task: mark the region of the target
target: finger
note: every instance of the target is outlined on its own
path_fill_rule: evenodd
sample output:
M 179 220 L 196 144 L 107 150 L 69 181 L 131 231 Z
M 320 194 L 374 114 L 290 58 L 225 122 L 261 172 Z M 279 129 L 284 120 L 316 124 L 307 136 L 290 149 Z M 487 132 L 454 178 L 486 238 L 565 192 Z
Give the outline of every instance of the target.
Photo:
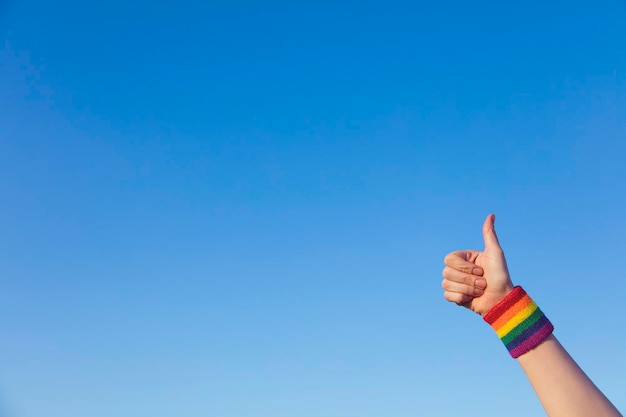
M 487 285 L 486 281 L 483 277 L 465 273 L 456 269 L 449 267 L 444 267 L 442 274 L 445 279 L 446 280 L 465 285 L 467 286 L 485 289 Z
M 481 296 L 484 292 L 483 288 L 476 287 L 469 285 L 452 281 L 445 279 L 442 282 L 442 288 L 447 292 L 452 292 L 467 295 L 473 297 L 477 297 Z
M 496 234 L 495 227 L 495 214 L 489 214 L 486 219 L 483 225 L 483 235 L 485 246 L 485 250 L 489 249 L 496 250 L 501 250 L 501 248 Z
M 467 295 L 459 293 L 451 292 L 446 291 L 445 293 L 444 291 L 444 297 L 447 301 L 456 303 L 458 305 L 462 306 L 467 304 L 471 302 L 473 298 Z
M 476 275 L 482 275 L 484 272 L 482 268 L 473 263 L 473 260 L 475 260 L 479 253 L 478 251 L 470 250 L 461 250 L 449 254 L 444 258 L 444 262 L 446 266 L 450 267 L 463 272 Z

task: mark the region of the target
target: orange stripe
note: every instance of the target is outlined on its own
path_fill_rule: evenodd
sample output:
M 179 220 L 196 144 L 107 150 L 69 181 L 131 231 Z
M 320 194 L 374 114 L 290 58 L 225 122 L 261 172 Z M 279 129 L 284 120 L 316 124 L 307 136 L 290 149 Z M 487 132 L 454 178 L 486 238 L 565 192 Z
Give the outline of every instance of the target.
M 493 323 L 492 327 L 496 332 L 505 324 L 518 313 L 526 308 L 533 300 L 527 295 L 526 295 L 518 301 Z
M 510 320 L 506 324 L 499 328 L 496 332 L 501 339 L 523 322 L 526 319 L 533 314 L 537 307 L 536 303 L 532 302 L 525 308 L 521 311 Z

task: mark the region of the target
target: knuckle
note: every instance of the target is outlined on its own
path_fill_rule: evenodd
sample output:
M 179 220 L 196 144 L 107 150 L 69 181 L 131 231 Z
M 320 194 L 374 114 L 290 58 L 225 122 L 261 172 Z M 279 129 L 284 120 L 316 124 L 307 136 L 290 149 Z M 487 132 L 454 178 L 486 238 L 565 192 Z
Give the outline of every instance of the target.
M 463 306 L 471 301 L 471 297 L 468 297 L 460 294 L 456 305 Z

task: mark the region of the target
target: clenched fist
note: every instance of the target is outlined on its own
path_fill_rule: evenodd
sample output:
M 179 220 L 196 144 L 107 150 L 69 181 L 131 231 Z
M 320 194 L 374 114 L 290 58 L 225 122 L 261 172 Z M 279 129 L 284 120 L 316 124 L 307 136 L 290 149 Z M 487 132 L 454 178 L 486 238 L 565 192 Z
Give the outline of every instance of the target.
M 514 288 L 510 278 L 504 254 L 497 237 L 494 226 L 496 217 L 491 213 L 486 219 L 483 226 L 483 233 L 485 248 L 482 252 L 475 250 L 462 250 L 453 252 L 447 255 L 444 260 L 445 265 L 442 286 L 444 290 L 444 298 L 449 301 L 468 308 L 483 316 L 496 304 Z

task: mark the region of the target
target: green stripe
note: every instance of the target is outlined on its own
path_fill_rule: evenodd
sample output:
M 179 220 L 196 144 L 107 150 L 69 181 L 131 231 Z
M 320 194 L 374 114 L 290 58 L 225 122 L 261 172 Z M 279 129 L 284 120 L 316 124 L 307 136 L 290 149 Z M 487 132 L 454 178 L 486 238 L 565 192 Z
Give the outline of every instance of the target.
M 537 307 L 535 311 L 528 317 L 517 326 L 511 330 L 511 331 L 501 338 L 502 342 L 506 345 L 518 336 L 525 330 L 533 325 L 536 321 L 540 319 L 543 315 L 542 311 Z

